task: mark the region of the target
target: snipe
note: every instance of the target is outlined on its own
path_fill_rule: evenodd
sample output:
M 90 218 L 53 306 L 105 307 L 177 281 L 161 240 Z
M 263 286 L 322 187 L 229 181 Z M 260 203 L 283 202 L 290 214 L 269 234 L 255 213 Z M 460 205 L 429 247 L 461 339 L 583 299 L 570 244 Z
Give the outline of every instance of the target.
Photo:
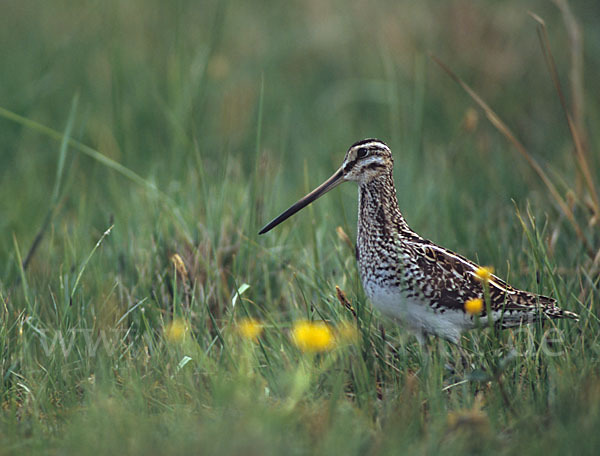
M 420 236 L 409 227 L 399 209 L 392 175 L 393 159 L 389 147 L 380 140 L 368 139 L 353 144 L 347 152 L 341 167 L 326 181 L 265 226 L 259 234 L 265 233 L 344 181 L 354 181 L 359 183 L 358 228 L 356 256 L 364 289 L 373 304 L 384 314 L 412 329 L 421 341 L 424 334 L 433 334 L 457 343 L 462 332 L 476 327 L 476 318 L 465 310 L 465 302 L 484 298 L 484 289 L 479 265 Z M 577 314 L 559 308 L 554 299 L 513 288 L 492 273 L 484 280 L 488 284 L 491 307 L 489 316 L 484 307 L 480 315 L 481 324 L 486 325 L 490 317 L 497 326 L 504 328 L 517 326 L 544 318 L 563 318 L 578 319 Z

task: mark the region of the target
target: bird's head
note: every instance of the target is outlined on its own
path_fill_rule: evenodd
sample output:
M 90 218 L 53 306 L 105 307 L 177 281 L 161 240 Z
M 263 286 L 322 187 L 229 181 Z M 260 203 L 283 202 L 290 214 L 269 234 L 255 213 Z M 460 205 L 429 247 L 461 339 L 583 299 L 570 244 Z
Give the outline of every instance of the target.
M 341 168 L 343 171 L 343 180 L 364 183 L 368 182 L 379 176 L 390 172 L 393 166 L 393 160 L 391 152 L 388 146 L 380 140 L 374 139 L 366 139 L 353 144 L 348 150 Z
M 367 183 L 376 178 L 387 173 L 391 173 L 393 162 L 391 151 L 387 145 L 378 139 L 366 139 L 353 144 L 347 151 L 343 162 L 339 169 L 328 179 L 273 220 L 262 229 L 258 234 L 264 234 L 300 210 L 344 181 L 353 181 L 363 184 Z

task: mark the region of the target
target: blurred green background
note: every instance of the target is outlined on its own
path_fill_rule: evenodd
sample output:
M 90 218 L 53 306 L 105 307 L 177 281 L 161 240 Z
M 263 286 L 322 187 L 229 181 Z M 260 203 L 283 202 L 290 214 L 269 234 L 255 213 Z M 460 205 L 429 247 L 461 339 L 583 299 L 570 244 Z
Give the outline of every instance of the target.
M 203 448 L 230 454 L 277 454 L 295 447 L 294 453 L 394 453 L 403 445 L 415 453 L 438 452 L 450 440 L 451 453 L 486 449 L 558 451 L 577 441 L 582 451 L 598 448 L 589 434 L 600 422 L 591 406 L 600 399 L 597 333 L 598 266 L 537 174 L 461 88 L 429 56 L 437 56 L 478 93 L 506 123 L 555 184 L 594 253 L 599 248 L 598 216 L 574 158 L 573 141 L 529 11 L 543 17 L 565 96 L 584 141 L 592 180 L 599 182 L 600 4 L 597 0 L 578 0 L 568 4 L 581 32 L 580 49 L 573 41 L 563 1 L 259 1 L 5 1 L 0 6 L 0 263 L 2 411 L 0 437 L 8 439 L 7 453 L 23 448 L 78 453 L 92 446 L 150 454 Z M 258 229 L 337 169 L 349 145 L 368 136 L 382 139 L 393 149 L 399 205 L 412 228 L 431 240 L 490 266 L 515 285 L 558 297 L 562 306 L 585 315 L 567 339 L 574 358 L 517 360 L 506 375 L 516 414 L 502 402 L 502 391 L 478 385 L 446 390 L 456 380 L 443 354 L 424 355 L 406 333 L 372 315 L 360 288 L 352 254 L 337 226 L 355 241 L 356 188 L 347 183 L 267 235 L 258 237 Z M 301 317 L 343 321 L 346 316 L 335 300 L 334 285 L 342 286 L 364 319 L 362 344 L 348 358 L 325 364 L 289 406 L 284 379 L 302 362 L 288 342 L 289 322 Z M 82 335 L 69 355 L 45 358 L 39 344 L 47 331 L 86 331 L 101 328 L 126 333 L 109 353 L 89 358 Z M 232 321 L 243 311 L 231 305 L 237 287 L 249 283 L 243 310 L 274 326 L 252 358 L 231 348 Z M 486 401 L 482 447 L 448 435 L 453 409 L 473 408 L 477 422 L 480 394 Z M 179 316 L 190 322 L 194 344 L 175 349 L 163 340 L 165 325 Z M 184 261 L 188 283 L 177 282 L 171 259 L 176 252 Z M 66 131 L 79 145 L 61 149 L 60 136 Z M 181 379 L 176 367 L 184 354 L 192 357 Z M 26 268 L 19 267 L 37 238 L 39 242 Z M 115 227 L 95 252 L 94 246 L 111 225 Z M 232 419 L 240 438 L 228 441 Z M 515 210 L 532 217 L 522 226 Z M 446 347 L 452 357 L 460 357 L 455 347 Z
M 486 211 L 487 226 L 477 228 L 478 233 L 505 221 L 504 206 L 511 212 L 511 197 L 520 203 L 542 189 L 529 167 L 485 120 L 465 132 L 465 114 L 473 102 L 428 58 L 428 51 L 439 57 L 461 76 L 505 119 L 536 158 L 560 170 L 573 171 L 568 130 L 548 73 L 529 11 L 534 11 L 548 23 L 553 51 L 566 88 L 570 65 L 569 42 L 560 11 L 552 2 L 348 2 L 344 1 L 256 2 L 28 2 L 4 2 L 0 26 L 1 41 L 0 94 L 3 107 L 62 132 L 74 94 L 79 93 L 80 101 L 73 136 L 153 182 L 170 196 L 187 200 L 181 207 L 190 226 L 201 217 L 204 203 L 199 197 L 196 150 L 209 176 L 226 176 L 243 183 L 257 166 L 262 170 L 259 192 L 264 194 L 269 210 L 258 213 L 257 227 L 303 192 L 303 167 L 306 163 L 312 187 L 338 166 L 348 145 L 363 137 L 377 137 L 389 142 L 394 152 L 401 207 L 417 230 L 474 254 L 473 232 L 461 232 L 452 219 L 476 211 Z M 58 145 L 34 132 L 2 119 L 0 221 L 2 257 L 13 251 L 12 232 L 27 245 L 41 222 L 55 174 Z M 136 188 L 93 161 L 73 153 L 64 216 L 75 207 L 79 217 L 69 222 L 101 229 L 111 213 L 126 224 Z M 571 6 L 584 31 L 586 94 L 598 93 L 599 25 L 600 6 L 594 1 L 578 1 Z M 264 89 L 260 151 L 255 152 L 261 85 Z M 598 104 L 591 100 L 585 107 L 590 126 L 598 121 Z M 343 200 L 352 219 L 355 189 L 344 188 Z

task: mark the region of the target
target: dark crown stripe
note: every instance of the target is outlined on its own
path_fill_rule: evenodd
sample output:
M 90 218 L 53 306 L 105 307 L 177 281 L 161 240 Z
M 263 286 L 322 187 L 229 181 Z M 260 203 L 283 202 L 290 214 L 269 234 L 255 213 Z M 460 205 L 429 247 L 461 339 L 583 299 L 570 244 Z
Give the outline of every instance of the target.
M 382 141 L 378 139 L 374 138 L 368 138 L 370 139 L 365 139 L 357 142 L 353 144 L 350 148 L 351 149 L 355 147 L 371 143 L 376 142 L 380 143 L 385 146 L 385 143 Z

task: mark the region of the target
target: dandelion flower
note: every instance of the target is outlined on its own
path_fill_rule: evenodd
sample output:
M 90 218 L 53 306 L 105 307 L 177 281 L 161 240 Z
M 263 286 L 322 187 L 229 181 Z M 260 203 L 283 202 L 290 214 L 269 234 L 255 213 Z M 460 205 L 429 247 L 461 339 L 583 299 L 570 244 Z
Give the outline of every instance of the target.
M 260 322 L 255 319 L 251 318 L 245 318 L 238 323 L 237 330 L 240 335 L 244 338 L 250 340 L 256 341 L 262 332 L 263 326 Z
M 465 302 L 464 307 L 465 311 L 469 314 L 471 315 L 475 315 L 481 313 L 483 309 L 483 302 L 481 298 L 472 298 L 474 299 L 469 299 Z
M 478 267 L 475 272 L 475 275 L 477 279 L 485 283 L 487 283 L 490 279 L 494 271 L 494 267 Z
M 183 341 L 188 330 L 188 326 L 184 320 L 180 319 L 174 319 L 167 327 L 165 333 L 166 339 L 170 342 L 178 343 Z
M 302 321 L 296 323 L 292 330 L 292 339 L 295 345 L 303 352 L 324 352 L 334 347 L 334 336 L 333 332 L 329 326 L 323 322 L 318 322 Z

